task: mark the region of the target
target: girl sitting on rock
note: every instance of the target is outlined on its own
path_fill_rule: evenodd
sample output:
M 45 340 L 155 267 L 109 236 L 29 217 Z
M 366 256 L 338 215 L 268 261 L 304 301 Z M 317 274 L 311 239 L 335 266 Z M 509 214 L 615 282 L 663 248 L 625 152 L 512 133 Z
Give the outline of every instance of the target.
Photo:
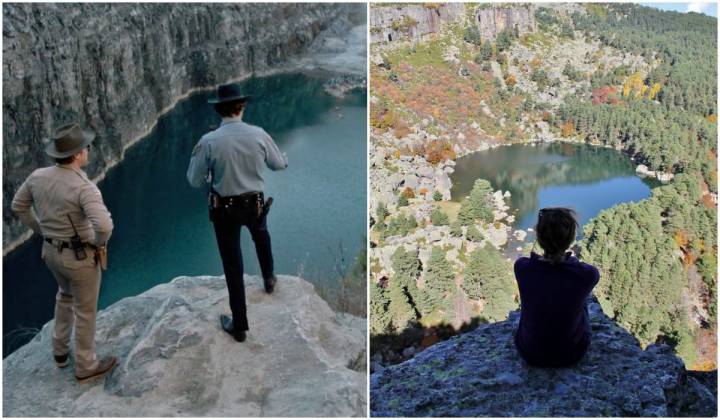
M 521 257 L 514 263 L 514 270 L 520 293 L 521 307 L 521 317 L 515 336 L 515 345 L 520 355 L 528 364 L 543 367 L 559 367 L 572 365 L 579 361 L 586 352 L 590 343 L 590 329 L 587 299 L 599 279 L 599 272 L 594 266 L 581 262 L 567 250 L 575 239 L 578 224 L 574 211 L 566 208 L 546 208 L 540 210 L 535 228 L 537 241 L 544 251 L 543 257 L 531 251 L 530 257 Z

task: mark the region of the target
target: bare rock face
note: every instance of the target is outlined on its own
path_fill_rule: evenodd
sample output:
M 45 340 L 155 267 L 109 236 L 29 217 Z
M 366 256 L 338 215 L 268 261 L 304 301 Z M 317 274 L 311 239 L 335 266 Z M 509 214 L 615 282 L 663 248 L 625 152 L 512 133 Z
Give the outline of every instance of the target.
M 461 3 L 434 4 L 428 3 L 426 4 L 395 4 L 391 5 L 375 4 L 370 9 L 371 42 L 391 42 L 406 39 L 418 39 L 425 35 L 439 32 L 444 24 L 455 22 L 463 16 L 465 5 Z
M 20 184 L 32 170 L 50 163 L 43 153 L 44 139 L 50 135 L 53 128 L 74 119 L 97 133 L 91 166 L 86 169 L 91 178 L 96 178 L 122 158 L 125 149 L 150 130 L 161 113 L 194 89 L 208 87 L 254 74 L 261 74 L 277 68 L 308 49 L 317 35 L 332 23 L 346 20 L 353 6 L 327 3 L 315 4 L 41 4 L 3 4 L 3 243 L 4 253 L 29 232 L 9 210 L 10 201 Z
M 514 311 L 506 321 L 484 325 L 473 331 L 432 346 L 405 362 L 371 373 L 371 415 L 382 417 L 418 417 L 422 416 L 443 417 L 521 417 L 676 416 L 717 416 L 717 399 L 715 393 L 686 371 L 682 362 L 667 345 L 652 345 L 643 351 L 634 337 L 604 314 L 598 303 L 592 302 L 589 307 L 592 332 L 592 343 L 587 355 L 574 367 L 559 369 L 547 369 L 531 367 L 524 363 L 514 349 L 513 336 L 520 316 Z
M 497 8 L 495 7 L 489 8 L 482 8 L 478 9 L 475 16 L 475 20 L 481 35 L 481 40 L 494 40 L 500 32 L 507 30 L 510 31 L 516 31 L 521 35 L 527 33 L 537 31 L 537 26 L 534 15 L 534 8 L 529 6 L 523 7 Z
M 119 366 L 107 377 L 92 384 L 76 384 L 72 365 L 61 370 L 54 366 L 51 353 L 52 321 L 45 325 L 35 339 L 3 360 L 3 416 L 115 416 L 207 416 L 218 417 L 257 416 L 294 416 L 327 417 L 364 416 L 366 408 L 366 319 L 335 313 L 314 291 L 312 285 L 297 277 L 279 276 L 275 292 L 269 296 L 262 289 L 262 281 L 256 277 L 245 277 L 250 329 L 246 343 L 238 343 L 220 328 L 218 315 L 229 312 L 225 280 L 221 277 L 179 277 L 169 283 L 157 286 L 138 296 L 123 299 L 98 314 L 96 341 L 99 355 L 115 354 L 119 359 Z

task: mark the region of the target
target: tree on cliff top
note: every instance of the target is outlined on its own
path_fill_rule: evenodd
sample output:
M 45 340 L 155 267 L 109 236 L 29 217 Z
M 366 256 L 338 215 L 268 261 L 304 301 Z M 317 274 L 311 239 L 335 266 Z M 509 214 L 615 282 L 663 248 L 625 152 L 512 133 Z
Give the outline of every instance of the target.
M 493 209 L 492 196 L 493 190 L 491 184 L 487 181 L 483 179 L 476 180 L 469 196 L 463 200 L 458 216 L 458 220 L 465 226 L 473 225 L 478 220 L 486 222 L 493 222 Z
M 513 278 L 511 274 L 511 268 L 508 262 L 504 260 L 498 251 L 488 245 L 475 249 L 469 256 L 463 275 L 462 288 L 471 299 L 480 299 L 484 300 L 483 316 L 493 322 L 507 319 L 507 313 L 516 308 L 514 297 L 515 291 Z
M 455 288 L 455 279 L 454 270 L 451 264 L 446 258 L 446 253 L 439 247 L 433 247 L 432 251 L 427 263 L 427 268 L 424 279 L 425 287 L 425 291 L 428 296 L 428 303 L 434 308 L 441 308 L 446 303 L 449 293 Z
M 386 333 L 390 330 L 391 320 L 390 315 L 388 311 L 389 301 L 387 290 L 381 287 L 378 283 L 371 281 L 370 284 L 370 331 L 371 335 L 381 335 Z

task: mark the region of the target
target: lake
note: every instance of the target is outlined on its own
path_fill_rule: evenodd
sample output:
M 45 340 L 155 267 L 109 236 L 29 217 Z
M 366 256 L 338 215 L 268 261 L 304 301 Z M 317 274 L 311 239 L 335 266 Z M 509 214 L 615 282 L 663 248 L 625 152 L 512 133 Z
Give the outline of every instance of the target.
M 322 88 L 328 74 L 287 74 L 242 81 L 243 89 L 254 97 L 243 116 L 245 121 L 264 128 L 288 157 L 289 168 L 281 172 L 264 171 L 265 194 L 275 199 L 268 217 L 268 226 L 272 239 L 276 273 L 298 275 L 323 288 L 333 289 L 344 270 L 349 270 L 355 257 L 365 246 L 366 224 L 366 92 L 353 92 L 341 100 L 326 94 Z M 213 93 L 205 92 L 190 96 L 161 118 L 151 133 L 127 151 L 124 160 L 109 172 L 99 186 L 116 226 L 109 244 L 109 270 L 103 273 L 99 304 L 101 309 L 125 297 L 136 295 L 178 276 L 222 275 L 223 271 L 211 223 L 208 219 L 206 191 L 189 187 L 185 175 L 193 147 L 210 126 L 217 126 L 221 121 L 207 100 Z M 34 237 L 4 258 L 3 313 L 3 357 L 31 339 L 35 330 L 52 318 L 57 285 L 40 258 L 41 238 Z M 259 269 L 249 232 L 243 228 L 242 247 L 246 273 L 258 275 Z
M 634 162 L 626 155 L 616 150 L 581 144 L 553 143 L 532 145 L 511 145 L 474 153 L 457 159 L 455 169 L 451 176 L 453 184 L 451 192 L 453 201 L 460 201 L 470 193 L 475 179 L 480 178 L 488 180 L 496 190 L 510 191 L 511 198 L 508 204 L 516 218 L 513 228 L 518 229 L 532 228 L 536 223 L 538 210 L 545 207 L 569 207 L 577 211 L 581 226 L 603 210 L 623 202 L 638 201 L 650 196 L 651 188 L 661 184 L 654 179 L 643 179 L 636 175 Z

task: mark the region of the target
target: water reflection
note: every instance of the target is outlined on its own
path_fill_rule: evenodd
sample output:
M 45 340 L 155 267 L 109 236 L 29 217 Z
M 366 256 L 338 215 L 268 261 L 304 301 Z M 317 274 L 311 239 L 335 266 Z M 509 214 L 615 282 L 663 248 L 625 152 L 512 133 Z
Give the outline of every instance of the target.
M 476 153 L 458 159 L 455 171 L 451 176 L 453 182 L 452 195 L 453 200 L 459 201 L 469 194 L 475 179 L 482 178 L 489 180 L 495 189 L 511 192 L 510 207 L 517 210 L 515 227 L 525 229 L 534 225 L 538 209 L 543 207 L 560 206 L 572 207 L 579 213 L 582 225 L 604 209 L 623 202 L 640 200 L 650 196 L 650 189 L 660 183 L 650 179 L 641 179 L 635 175 L 635 165 L 628 157 L 614 150 L 590 146 L 564 143 L 533 145 L 513 145 Z

